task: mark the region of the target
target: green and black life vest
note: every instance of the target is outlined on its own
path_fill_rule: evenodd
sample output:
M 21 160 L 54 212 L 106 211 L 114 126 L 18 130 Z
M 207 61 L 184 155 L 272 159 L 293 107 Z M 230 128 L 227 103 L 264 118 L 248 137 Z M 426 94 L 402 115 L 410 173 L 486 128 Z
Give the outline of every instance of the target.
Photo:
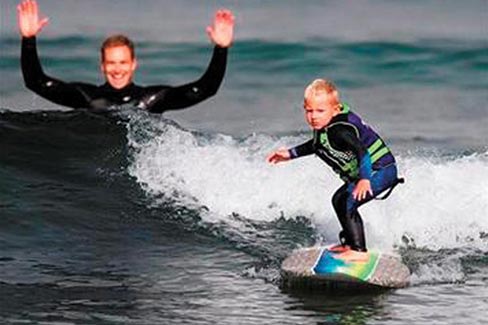
M 364 123 L 358 115 L 352 112 L 347 104 L 342 104 L 342 110 L 341 114 L 336 115 L 326 127 L 322 129 L 314 131 L 314 146 L 316 154 L 329 165 L 346 181 L 351 181 L 359 179 L 360 169 L 360 162 L 357 156 L 352 150 L 334 147 L 331 129 L 336 126 L 343 125 L 353 130 L 362 144 L 369 154 L 370 164 L 373 170 L 383 167 L 395 162 L 395 160 L 388 147 L 377 133 L 368 125 Z M 360 159 L 368 159 L 367 155 L 365 155 Z

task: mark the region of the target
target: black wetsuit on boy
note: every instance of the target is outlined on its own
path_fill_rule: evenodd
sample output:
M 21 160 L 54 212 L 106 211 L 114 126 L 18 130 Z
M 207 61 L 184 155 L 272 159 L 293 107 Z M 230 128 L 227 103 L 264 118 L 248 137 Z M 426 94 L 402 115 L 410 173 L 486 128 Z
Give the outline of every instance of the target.
M 130 105 L 145 109 L 154 113 L 161 113 L 168 110 L 182 109 L 196 104 L 216 94 L 225 74 L 227 58 L 227 49 L 215 45 L 212 58 L 206 71 L 201 78 L 196 81 L 177 87 L 163 85 L 151 86 L 140 86 L 132 83 L 121 89 L 116 89 L 107 83 L 99 86 L 85 83 L 73 82 L 66 82 L 50 77 L 44 73 L 38 56 L 36 44 L 36 37 L 22 37 L 21 63 L 22 71 L 26 87 L 42 97 L 57 104 L 73 108 L 91 108 L 98 109 L 123 105 Z

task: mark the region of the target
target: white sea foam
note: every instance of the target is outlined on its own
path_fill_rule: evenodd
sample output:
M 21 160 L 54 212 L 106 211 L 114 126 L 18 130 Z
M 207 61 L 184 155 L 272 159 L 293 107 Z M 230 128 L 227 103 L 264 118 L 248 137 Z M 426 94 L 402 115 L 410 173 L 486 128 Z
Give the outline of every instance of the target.
M 301 143 L 307 138 L 300 136 L 275 137 L 264 135 L 253 135 L 241 141 L 226 135 L 203 136 L 193 134 L 165 121 L 141 120 L 129 122 L 129 143 L 132 149 L 132 161 L 130 172 L 147 193 L 156 200 L 160 197 L 176 196 L 181 204 L 204 206 L 210 211 L 203 217 L 208 221 L 227 220 L 229 215 L 236 213 L 249 219 L 271 221 L 281 216 L 291 218 L 300 215 L 309 217 L 326 239 L 335 240 L 339 227 L 330 200 L 333 193 L 341 185 L 341 181 L 318 159 L 312 156 L 273 166 L 266 163 L 265 158 L 269 152 L 281 146 L 289 146 Z M 368 246 L 388 250 L 402 244 L 402 236 L 418 247 L 428 247 L 433 250 L 471 246 L 487 251 L 487 241 L 479 234 L 488 233 L 488 153 L 448 159 L 431 159 L 415 156 L 397 157 L 400 172 L 406 179 L 406 184 L 399 186 L 387 200 L 371 202 L 360 209 L 365 223 Z
M 416 285 L 430 284 L 439 283 L 455 283 L 462 282 L 467 278 L 462 268 L 461 261 L 458 257 L 457 259 L 452 258 L 448 258 L 441 261 L 431 262 L 427 262 L 421 265 L 412 275 L 410 280 L 411 284 Z

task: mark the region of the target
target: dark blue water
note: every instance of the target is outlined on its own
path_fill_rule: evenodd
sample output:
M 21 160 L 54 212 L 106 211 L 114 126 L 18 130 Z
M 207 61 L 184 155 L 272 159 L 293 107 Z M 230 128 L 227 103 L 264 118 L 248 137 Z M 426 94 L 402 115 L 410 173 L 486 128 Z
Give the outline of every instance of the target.
M 142 84 L 179 84 L 197 78 L 206 67 L 212 50 L 203 31 L 216 7 L 229 6 L 237 15 L 236 41 L 231 51 L 226 78 L 217 96 L 190 109 L 158 116 L 127 108 L 101 113 L 68 110 L 38 98 L 23 87 L 19 67 L 19 41 L 15 24 L 15 0 L 1 2 L 0 69 L 0 315 L 1 323 L 126 324 L 383 324 L 482 324 L 486 318 L 488 259 L 488 132 L 488 86 L 487 1 L 427 1 L 301 2 L 287 1 L 145 1 L 141 4 L 127 1 L 42 1 L 41 10 L 52 19 L 39 38 L 39 50 L 46 72 L 61 79 L 102 83 L 98 68 L 98 46 L 106 35 L 120 30 L 135 38 L 140 66 L 136 80 Z M 300 110 L 304 86 L 314 78 L 326 76 L 337 83 L 344 99 L 387 139 L 398 159 L 400 172 L 408 180 L 385 201 L 368 204 L 363 209 L 368 246 L 400 254 L 412 272 L 412 285 L 407 289 L 377 293 L 349 293 L 289 292 L 280 287 L 279 264 L 294 248 L 335 241 L 339 227 L 329 201 L 340 182 L 318 159 L 310 158 L 271 168 L 263 161 L 267 153 L 281 145 L 292 146 L 310 136 Z

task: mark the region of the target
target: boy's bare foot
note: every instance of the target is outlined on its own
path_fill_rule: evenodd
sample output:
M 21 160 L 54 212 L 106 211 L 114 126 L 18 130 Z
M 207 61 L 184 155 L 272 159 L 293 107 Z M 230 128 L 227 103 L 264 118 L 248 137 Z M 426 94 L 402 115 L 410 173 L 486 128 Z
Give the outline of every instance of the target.
M 361 252 L 349 249 L 343 252 L 339 254 L 338 254 L 336 258 L 338 258 L 346 262 L 367 262 L 369 258 L 369 256 L 368 252 Z
M 328 252 L 329 251 L 336 253 L 344 252 L 351 249 L 350 248 L 350 247 L 346 245 L 339 244 L 334 246 L 328 248 Z

